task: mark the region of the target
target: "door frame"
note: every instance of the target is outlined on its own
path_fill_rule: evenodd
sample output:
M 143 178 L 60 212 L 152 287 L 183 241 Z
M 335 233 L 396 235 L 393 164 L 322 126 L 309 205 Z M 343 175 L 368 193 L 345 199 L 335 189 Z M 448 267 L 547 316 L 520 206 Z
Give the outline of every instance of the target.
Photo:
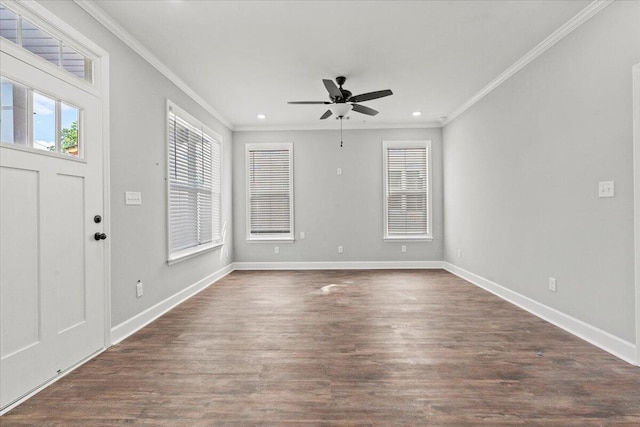
M 75 45 L 82 47 L 82 53 L 88 54 L 93 59 L 94 75 L 93 83 L 84 82 L 42 59 L 9 42 L 3 42 L 2 46 L 4 51 L 28 64 L 46 72 L 86 91 L 97 97 L 101 100 L 102 112 L 102 147 L 103 169 L 103 231 L 110 236 L 111 225 L 110 192 L 110 141 L 109 56 L 108 52 L 65 22 L 39 3 L 33 2 L 18 2 L 14 0 L 5 0 L 4 2 L 37 25 L 49 32 L 55 37 L 73 41 Z M 83 360 L 79 360 L 76 364 L 7 407 L 0 411 L 0 415 L 4 414 L 39 392 L 111 346 L 111 251 L 110 238 L 103 242 L 103 264 L 104 332 L 103 347 L 96 353 Z
M 633 170 L 634 178 L 633 182 L 634 190 L 634 226 L 635 232 L 634 236 L 635 282 L 635 295 L 636 299 L 635 310 L 635 321 L 636 338 L 635 342 L 636 348 L 636 365 L 640 366 L 640 63 L 632 67 L 633 93 L 633 106 L 632 110 L 633 124 L 633 155 L 634 161 Z

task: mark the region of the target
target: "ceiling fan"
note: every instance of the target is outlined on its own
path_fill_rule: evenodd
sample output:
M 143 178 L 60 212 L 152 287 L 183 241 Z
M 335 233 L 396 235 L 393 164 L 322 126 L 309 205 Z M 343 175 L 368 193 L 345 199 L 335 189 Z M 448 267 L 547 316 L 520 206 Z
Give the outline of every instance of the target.
M 378 115 L 378 111 L 358 103 L 388 96 L 394 93 L 389 89 L 365 93 L 358 95 L 352 95 L 352 92 L 343 88 L 343 84 L 347 81 L 345 76 L 337 76 L 334 83 L 331 79 L 323 79 L 323 83 L 329 94 L 330 101 L 299 101 L 287 102 L 290 104 L 323 104 L 332 106 L 319 118 L 322 120 L 326 119 L 334 113 L 338 119 L 342 119 L 352 110 L 356 112 L 372 116 Z

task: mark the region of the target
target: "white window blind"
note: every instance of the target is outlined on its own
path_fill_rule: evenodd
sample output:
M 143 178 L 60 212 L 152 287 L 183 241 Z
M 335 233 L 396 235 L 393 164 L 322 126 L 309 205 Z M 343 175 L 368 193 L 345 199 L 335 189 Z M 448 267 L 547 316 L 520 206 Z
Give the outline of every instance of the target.
M 292 143 L 282 144 L 247 144 L 246 149 L 247 179 L 247 199 L 248 240 L 272 240 L 276 239 L 289 240 L 293 239 Z
M 169 261 L 209 248 L 221 243 L 221 150 L 220 138 L 174 104 L 168 103 L 168 212 L 169 234 Z
M 384 155 L 385 181 L 385 238 L 389 239 L 400 238 L 430 238 L 431 234 L 430 223 L 429 170 L 430 160 L 430 141 L 414 141 L 410 142 L 386 141 L 383 144 Z

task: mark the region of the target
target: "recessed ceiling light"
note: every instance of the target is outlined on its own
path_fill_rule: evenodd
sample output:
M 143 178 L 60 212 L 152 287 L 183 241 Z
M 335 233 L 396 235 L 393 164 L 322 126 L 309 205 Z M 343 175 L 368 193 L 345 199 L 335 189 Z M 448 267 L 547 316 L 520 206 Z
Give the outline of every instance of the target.
M 258 113 L 257 118 L 262 120 L 265 119 L 266 119 L 266 115 L 264 114 L 259 114 Z
M 420 111 L 416 111 L 411 114 L 415 117 L 417 117 L 421 115 L 421 112 Z

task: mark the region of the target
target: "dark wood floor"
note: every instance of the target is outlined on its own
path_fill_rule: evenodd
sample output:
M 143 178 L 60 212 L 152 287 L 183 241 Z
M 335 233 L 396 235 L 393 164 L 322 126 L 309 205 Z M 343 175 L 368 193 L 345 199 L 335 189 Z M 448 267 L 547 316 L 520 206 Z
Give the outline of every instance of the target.
M 640 370 L 444 271 L 414 271 L 235 272 L 54 384 L 0 419 L 1 426 L 21 425 L 108 426 L 118 425 L 189 426 L 313 425 L 548 426 L 640 426 Z

